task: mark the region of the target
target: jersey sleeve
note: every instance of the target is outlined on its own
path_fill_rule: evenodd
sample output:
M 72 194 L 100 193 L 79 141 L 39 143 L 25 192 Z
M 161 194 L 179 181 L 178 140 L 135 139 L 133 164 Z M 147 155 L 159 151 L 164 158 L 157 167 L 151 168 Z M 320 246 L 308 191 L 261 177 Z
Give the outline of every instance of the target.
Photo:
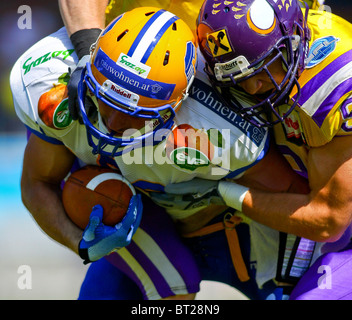
M 73 122 L 68 110 L 67 83 L 69 79 L 69 68 L 74 68 L 77 62 L 77 58 L 72 45 L 67 35 L 65 27 L 55 33 L 41 40 L 24 53 L 17 61 L 13 67 L 10 76 L 10 85 L 13 97 L 15 110 L 18 117 L 29 130 L 43 139 L 51 143 L 61 143 L 61 138 L 69 132 Z

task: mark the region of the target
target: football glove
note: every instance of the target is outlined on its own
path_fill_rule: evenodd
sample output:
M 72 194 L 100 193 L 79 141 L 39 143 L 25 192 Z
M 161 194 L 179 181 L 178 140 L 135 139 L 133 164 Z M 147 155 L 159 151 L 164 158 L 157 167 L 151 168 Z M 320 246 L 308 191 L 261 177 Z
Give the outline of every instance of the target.
M 79 255 L 84 260 L 83 264 L 87 264 L 91 262 L 96 261 L 112 252 L 112 251 L 126 246 L 130 244 L 133 235 L 136 231 L 140 223 L 142 215 L 143 207 L 140 193 L 131 198 L 127 212 L 122 221 L 114 226 L 107 226 L 102 223 L 103 213 L 103 208 L 99 205 L 94 206 L 91 213 L 89 222 L 83 233 L 83 236 L 79 244 Z
M 164 188 L 165 193 L 151 193 L 150 195 L 153 201 L 162 207 L 183 210 L 193 209 L 198 208 L 212 204 L 219 205 L 226 205 L 242 212 L 242 206 L 245 196 L 249 189 L 248 188 L 230 181 L 207 180 L 196 178 L 195 179 L 185 182 L 174 184 L 169 184 Z
M 154 192 L 150 194 L 153 201 L 160 206 L 167 208 L 182 210 L 186 210 L 193 209 L 210 205 L 210 204 L 225 205 L 224 201 L 218 192 L 218 185 L 219 181 L 207 180 L 196 178 L 190 181 L 174 184 L 168 184 L 165 188 L 165 193 L 160 193 Z

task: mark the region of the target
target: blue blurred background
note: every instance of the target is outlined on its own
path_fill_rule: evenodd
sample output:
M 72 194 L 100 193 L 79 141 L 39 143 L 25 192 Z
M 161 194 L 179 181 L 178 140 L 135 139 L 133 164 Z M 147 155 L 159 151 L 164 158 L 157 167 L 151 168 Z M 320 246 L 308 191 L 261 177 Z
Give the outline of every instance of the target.
M 87 267 L 82 265 L 81 260 L 70 251 L 49 239 L 39 228 L 21 203 L 20 194 L 20 179 L 23 153 L 26 143 L 26 135 L 24 127 L 15 114 L 8 80 L 10 71 L 17 58 L 34 43 L 43 37 L 55 31 L 63 25 L 59 12 L 57 1 L 44 1 L 34 0 L 26 2 L 16 1 L 0 1 L 0 148 L 1 152 L 0 163 L 0 244 L 1 251 L 0 270 L 0 299 L 76 299 L 78 291 Z M 241 299 L 242 297 L 225 286 L 220 286 L 207 283 L 198 298 L 211 299 Z M 327 0 L 326 4 L 330 6 L 333 13 L 339 14 L 348 20 L 352 20 L 352 2 L 345 0 Z M 17 12 L 22 4 L 31 7 L 32 21 L 30 29 L 20 29 L 18 23 L 23 12 Z

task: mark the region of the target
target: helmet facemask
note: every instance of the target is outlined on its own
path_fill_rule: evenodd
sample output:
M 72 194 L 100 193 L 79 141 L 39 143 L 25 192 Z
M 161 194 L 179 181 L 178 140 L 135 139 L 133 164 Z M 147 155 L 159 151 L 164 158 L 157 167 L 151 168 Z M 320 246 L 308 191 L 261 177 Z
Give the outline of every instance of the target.
M 291 37 L 287 36 L 282 38 L 274 45 L 272 49 L 261 58 L 253 63 L 249 63 L 243 55 L 224 63 L 216 63 L 213 72 L 206 71 L 215 86 L 219 87 L 222 93 L 226 95 L 230 95 L 227 100 L 239 115 L 257 127 L 270 127 L 284 120 L 294 108 L 300 95 L 300 87 L 297 80 L 297 74 L 299 66 L 299 60 L 294 56 L 299 55 L 299 52 L 303 50 L 299 35 Z M 274 87 L 273 91 L 260 95 L 256 96 L 256 103 L 252 106 L 245 107 L 240 105 L 229 89 L 233 87 L 240 91 L 244 90 L 240 88 L 242 82 L 247 80 L 257 75 L 262 72 L 266 74 L 272 83 Z M 275 61 L 280 61 L 285 74 L 283 80 L 278 84 L 270 71 L 270 67 Z M 287 104 L 289 99 L 289 93 L 295 88 L 297 91 L 297 98 L 293 103 L 287 113 L 281 116 L 278 112 L 277 107 L 283 104 Z

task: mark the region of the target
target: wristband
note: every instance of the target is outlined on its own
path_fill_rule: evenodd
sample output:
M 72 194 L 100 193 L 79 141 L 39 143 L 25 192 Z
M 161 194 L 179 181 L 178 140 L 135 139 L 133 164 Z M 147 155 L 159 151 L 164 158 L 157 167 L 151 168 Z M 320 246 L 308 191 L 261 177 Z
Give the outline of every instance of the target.
M 244 200 L 245 196 L 249 189 L 249 188 L 240 185 L 233 182 L 224 181 L 220 181 L 218 187 L 218 191 L 227 205 L 241 212 L 242 210 L 242 204 Z
M 79 60 L 84 56 L 90 54 L 90 48 L 92 44 L 96 41 L 100 34 L 102 30 L 98 28 L 94 28 L 90 29 L 84 29 L 77 31 L 70 36 L 70 39 L 74 47 L 74 48 Z

